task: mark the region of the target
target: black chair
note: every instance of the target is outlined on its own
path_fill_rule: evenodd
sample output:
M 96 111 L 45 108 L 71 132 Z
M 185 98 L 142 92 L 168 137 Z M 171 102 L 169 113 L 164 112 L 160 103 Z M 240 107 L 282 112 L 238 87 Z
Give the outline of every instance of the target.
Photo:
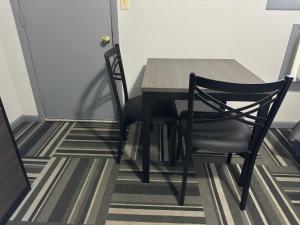
M 124 138 L 125 138 L 126 127 L 130 124 L 134 122 L 143 120 L 142 105 L 142 96 L 137 96 L 129 99 L 128 94 L 125 76 L 119 45 L 117 43 L 113 48 L 107 51 L 104 55 L 106 62 L 107 69 L 109 74 L 111 84 L 117 106 L 118 120 L 120 128 L 120 137 L 119 142 L 117 162 L 119 163 L 121 158 Z M 178 115 L 174 101 L 162 100 L 155 103 L 151 109 L 151 115 L 153 120 L 159 123 L 166 122 L 168 125 L 168 130 L 172 130 L 176 129 L 178 120 Z M 124 94 L 124 104 L 123 104 L 118 92 L 116 80 L 121 82 Z M 174 165 L 175 157 L 174 150 L 170 148 L 170 159 Z M 171 136 L 174 140 L 171 142 L 176 143 L 176 134 Z
M 180 114 L 178 149 L 184 156 L 184 163 L 181 192 L 179 202 L 182 206 L 184 202 L 189 162 L 192 162 L 192 153 L 199 152 L 202 150 L 223 153 L 228 153 L 228 158 L 227 162 L 229 163 L 233 152 L 245 159 L 240 177 L 238 183 L 243 189 L 240 205 L 241 210 L 245 209 L 252 174 L 257 154 L 265 136 L 292 82 L 292 77 L 286 76 L 284 80 L 271 83 L 259 84 L 242 84 L 222 82 L 208 79 L 191 74 L 190 78 L 188 100 L 188 110 Z M 246 106 L 238 108 L 233 108 L 223 103 L 227 95 L 237 96 L 236 99 L 242 95 L 252 102 Z M 193 110 L 194 100 L 200 100 L 217 112 L 198 112 Z M 219 95 L 215 95 L 208 90 L 222 91 L 224 99 Z M 185 153 L 183 153 L 182 144 L 182 137 L 185 141 Z M 255 94 L 260 100 L 252 98 Z M 204 92 L 205 88 L 208 91 Z

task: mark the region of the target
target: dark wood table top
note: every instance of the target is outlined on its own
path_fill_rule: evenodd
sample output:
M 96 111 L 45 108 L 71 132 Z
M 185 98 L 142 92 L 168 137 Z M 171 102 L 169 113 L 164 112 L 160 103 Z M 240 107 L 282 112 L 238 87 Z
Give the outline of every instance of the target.
M 147 62 L 146 68 L 141 88 L 143 92 L 188 92 L 189 80 L 189 75 L 192 71 L 197 75 L 211 79 L 236 83 L 263 83 L 265 82 L 234 59 L 181 59 L 177 58 L 172 59 L 164 58 L 149 58 Z

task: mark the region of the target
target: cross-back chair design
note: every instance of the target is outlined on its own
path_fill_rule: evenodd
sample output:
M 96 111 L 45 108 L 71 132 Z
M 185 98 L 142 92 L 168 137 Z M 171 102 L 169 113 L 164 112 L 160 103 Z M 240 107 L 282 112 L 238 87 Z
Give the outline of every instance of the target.
M 117 86 L 116 81 L 120 81 L 122 86 L 124 97 L 124 102 L 125 104 L 128 100 L 128 93 L 123 64 L 121 56 L 120 49 L 118 44 L 116 44 L 115 47 L 109 50 L 105 53 L 105 56 L 106 64 L 109 75 L 111 86 L 113 90 L 113 94 L 114 94 L 117 107 L 117 111 L 118 115 L 120 121 L 123 121 L 124 117 L 123 113 L 123 109 L 121 101 L 121 96 L 119 96 L 118 90 Z
M 196 75 L 192 73 L 190 76 L 188 99 L 188 111 L 181 115 L 178 144 L 180 152 L 181 150 L 183 136 L 186 144 L 184 159 L 184 164 L 180 204 L 184 205 L 184 200 L 187 178 L 189 161 L 192 161 L 192 152 L 204 150 L 217 152 L 228 153 L 228 157 L 227 162 L 230 164 L 232 153 L 235 153 L 245 159 L 238 183 L 243 189 L 240 205 L 241 210 L 245 209 L 249 189 L 253 170 L 255 162 L 259 149 L 268 130 L 276 115 L 292 81 L 291 76 L 286 76 L 285 79 L 276 82 L 257 84 L 246 84 L 230 83 L 207 79 Z M 251 101 L 248 105 L 236 108 L 226 105 L 226 99 L 229 95 L 237 100 L 241 99 Z M 207 113 L 195 112 L 193 108 L 195 100 L 199 100 L 216 111 L 213 113 Z M 214 96 L 214 91 L 221 92 L 223 97 L 219 95 Z
M 120 125 L 120 134 L 118 150 L 118 155 L 117 162 L 120 162 L 121 157 L 122 153 L 123 142 L 125 137 L 126 127 L 131 123 L 138 121 L 142 121 L 143 117 L 142 108 L 142 95 L 131 98 L 128 97 L 128 92 L 120 49 L 117 43 L 113 48 L 107 51 L 104 55 L 109 76 L 112 89 L 114 95 L 117 108 L 119 127 Z M 151 108 L 151 113 L 156 116 L 154 119 L 162 119 L 159 121 L 168 122 L 170 126 L 175 126 L 178 119 L 178 116 L 175 103 L 171 101 L 164 100 L 156 102 Z M 117 82 L 121 82 L 122 87 L 124 96 L 124 104 L 121 97 L 118 92 Z

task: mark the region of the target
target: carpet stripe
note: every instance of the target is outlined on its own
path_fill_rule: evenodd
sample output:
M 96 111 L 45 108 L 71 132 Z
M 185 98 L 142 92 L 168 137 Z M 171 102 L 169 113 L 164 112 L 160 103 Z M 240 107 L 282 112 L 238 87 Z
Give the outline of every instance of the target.
M 179 216 L 198 217 L 204 217 L 204 212 L 194 211 L 190 211 L 186 210 L 182 211 L 171 209 L 173 210 L 158 209 L 160 210 L 146 209 L 134 209 L 114 208 L 110 208 L 109 213 L 112 214 L 118 214 L 137 215 L 143 215 L 147 216 L 149 215 L 153 216 L 157 215 L 168 216 Z
M 63 133 L 66 132 L 66 131 L 70 125 L 69 123 L 64 123 L 57 129 L 55 133 L 54 133 L 52 138 L 41 152 L 40 151 L 39 157 L 42 157 L 49 156 L 49 153 L 53 151 L 56 146 L 59 142 L 62 137 L 63 137 Z
M 81 172 L 82 166 L 78 168 L 78 165 L 80 161 L 80 159 L 75 159 L 71 161 L 69 165 L 64 168 L 66 168 L 61 174 L 56 185 L 53 185 L 53 189 L 49 194 L 47 201 L 47 203 L 45 198 L 45 205 L 40 207 L 42 209 L 40 213 L 37 212 L 36 216 L 34 217 L 34 221 L 36 217 L 38 222 L 47 222 L 51 216 L 51 215 L 55 214 L 55 211 L 60 210 L 61 210 L 58 204 L 59 201 L 62 196 L 68 196 L 64 192 L 65 188 L 75 172 L 77 173 Z
M 60 145 L 61 145 L 68 134 L 75 125 L 75 123 L 68 123 L 68 128 L 66 128 L 66 129 L 63 133 L 63 135 L 59 141 L 55 146 L 53 150 L 54 151 L 51 151 L 50 155 L 48 156 L 53 157 L 58 147 L 59 149 Z
M 211 170 L 212 175 L 217 193 L 222 207 L 225 218 L 227 222 L 227 224 L 231 224 L 233 225 L 235 224 L 229 207 L 228 203 L 227 203 L 225 195 L 223 190 L 222 185 L 217 172 L 216 168 L 214 164 L 210 163 L 209 165 Z
M 130 125 L 128 134 L 127 139 L 127 141 L 125 142 L 123 158 L 124 160 L 128 159 L 132 159 L 133 148 L 132 147 L 132 143 L 134 143 L 134 137 L 136 126 L 137 125 L 133 124 L 131 125 Z
M 173 209 L 177 210 L 188 211 L 192 210 L 195 211 L 203 211 L 203 207 L 201 206 L 191 206 L 183 205 L 185 206 L 175 205 L 164 205 L 146 204 L 141 204 L 135 205 L 137 204 L 121 203 L 111 203 L 111 208 L 126 208 L 141 209 L 141 208 L 146 209 L 156 209 L 169 210 Z
M 291 217 L 293 217 L 296 223 L 300 224 L 300 220 L 296 213 L 294 211 L 291 206 L 288 202 L 286 198 L 283 194 L 283 193 L 275 182 L 273 178 L 272 178 L 270 174 L 264 165 L 262 165 L 262 167 L 264 171 L 272 183 L 274 188 L 276 191 L 280 196 L 283 201 L 284 205 L 287 209 L 285 212 L 289 214 L 288 215 L 290 214 Z
M 28 127 L 28 128 L 21 136 L 16 139 L 17 144 L 19 148 L 23 148 L 22 147 L 25 143 L 27 141 L 31 139 L 36 130 L 38 130 L 41 125 L 42 127 L 42 123 L 32 123 L 32 125 Z
M 232 185 L 234 189 L 234 192 L 238 200 L 239 198 L 240 200 L 240 194 L 239 196 L 238 188 L 236 184 L 233 179 L 233 177 L 230 170 L 229 169 L 227 165 L 225 165 L 225 168 L 227 172 Z M 247 210 L 246 209 L 243 213 L 243 217 L 244 215 L 247 221 L 247 224 L 252 225 L 252 224 L 249 217 Z M 250 191 L 250 195 L 251 197 L 251 193 Z M 263 223 L 265 224 L 267 225 L 267 223 Z M 255 198 L 254 200 L 256 200 Z M 253 196 L 253 193 L 252 194 Z
M 90 203 L 95 193 L 96 187 L 99 179 L 102 174 L 103 167 L 106 162 L 106 160 L 100 159 L 94 159 L 95 161 L 95 166 L 93 167 L 93 171 L 89 174 L 89 179 L 85 185 L 86 185 L 86 187 L 82 193 L 80 197 L 81 197 L 75 206 L 76 214 L 74 213 L 71 215 L 74 216 L 68 220 L 73 222 L 70 223 L 84 223 L 87 213 L 90 207 Z
M 278 154 L 277 155 L 277 150 L 276 152 L 273 146 L 267 138 L 265 138 L 264 142 L 264 146 L 265 146 L 268 152 L 276 162 L 277 164 L 278 165 L 283 166 L 287 166 L 287 164 L 283 158 Z
M 40 143 L 40 145 L 36 146 L 36 150 L 34 154 L 35 157 L 38 157 L 44 150 L 49 144 L 51 142 L 56 139 L 53 138 L 55 135 L 63 125 L 62 123 L 58 123 L 56 124 L 50 124 L 50 126 L 48 130 L 47 130 L 39 141 Z M 44 157 L 46 155 L 41 155 L 41 157 Z
M 43 181 L 41 180 L 45 180 L 46 174 L 49 173 L 49 169 L 54 166 L 56 166 L 56 162 L 55 164 L 56 159 L 54 158 L 52 158 L 47 165 L 42 171 L 40 175 L 31 186 L 31 190 L 30 191 L 26 196 L 22 202 L 16 210 L 10 219 L 10 220 L 14 220 L 20 212 L 24 205 L 27 205 L 24 203 L 27 203 L 28 199 L 33 195 L 38 187 L 38 183 L 39 184 Z
M 286 215 L 283 211 L 283 210 L 279 204 L 278 203 L 270 188 L 271 188 L 267 183 L 264 178 L 260 171 L 259 171 L 257 167 L 254 168 L 257 174 L 261 181 L 264 185 L 268 192 L 269 196 L 273 201 L 275 206 L 277 209 L 277 210 L 281 216 L 280 218 L 284 219 L 283 220 L 282 222 L 286 224 L 291 224 L 288 219 Z
M 214 181 L 212 172 L 210 166 L 207 164 L 205 164 L 205 167 L 210 186 L 211 189 L 214 202 L 217 209 L 217 212 L 219 216 L 220 221 L 222 225 L 227 224 L 227 222 L 224 214 L 221 210 L 219 206 L 221 206 L 221 203 L 219 198 L 217 194 L 217 191 L 216 186 Z
M 102 200 L 105 190 L 104 185 L 108 182 L 109 174 L 110 170 L 113 168 L 113 164 L 112 161 L 108 160 L 106 160 L 105 163 L 103 170 L 96 188 L 93 198 L 86 216 L 84 223 L 87 224 L 95 224 L 97 218 L 97 214 L 96 212 L 100 209 Z
M 63 165 L 58 173 L 58 174 L 55 178 L 51 183 L 50 188 L 45 191 L 43 196 L 41 200 L 42 201 L 39 201 L 37 206 L 31 215 L 29 219 L 29 221 L 34 221 L 36 217 L 46 202 L 55 186 L 59 181 L 63 173 L 66 169 L 69 164 L 70 160 L 68 158 Z
M 159 225 L 157 224 L 162 225 L 177 225 L 179 224 L 190 225 L 192 224 L 177 222 L 179 223 L 174 222 L 170 223 L 163 222 L 165 223 L 159 222 L 146 222 L 148 223 L 142 222 L 138 222 L 130 221 L 130 223 L 127 222 L 129 221 L 115 221 L 107 220 L 105 225 Z M 203 225 L 206 223 L 202 222 L 204 223 L 198 223 L 198 225 Z
M 290 147 L 293 148 L 293 146 L 282 132 L 280 129 L 276 128 L 275 131 L 277 131 L 277 132 L 284 141 L 285 139 L 285 143 Z
M 262 224 L 267 225 L 269 224 L 266 217 L 265 216 L 257 198 L 255 196 L 253 192 L 253 188 L 251 186 L 249 190 L 249 195 L 255 206 L 254 208 L 257 210 L 258 214 L 260 217 Z M 237 168 L 239 172 L 239 176 L 241 174 L 242 170 L 243 169 L 239 166 L 241 165 L 237 165 Z M 239 200 L 241 197 L 241 195 L 239 195 Z M 247 213 L 248 216 L 247 210 L 244 212 Z
M 14 130 L 15 139 L 18 140 L 25 134 L 29 132 L 27 131 L 36 123 L 34 122 L 28 122 L 27 124 L 26 122 L 22 128 L 19 129 L 21 130 L 16 131 Z
M 22 221 L 28 221 L 30 217 L 33 212 L 33 211 L 37 206 L 38 203 L 42 198 L 47 189 L 51 187 L 50 186 L 51 182 L 53 182 L 58 174 L 60 169 L 64 166 L 64 164 L 67 160 L 66 158 L 62 158 L 59 162 L 58 164 L 49 178 L 42 189 L 35 198 L 31 205 L 28 209 L 24 216 L 23 215 Z
M 84 197 L 85 199 L 85 194 L 88 193 L 88 189 L 91 187 L 89 185 L 92 181 L 93 175 L 91 174 L 95 174 L 97 167 L 99 164 L 99 160 L 93 160 L 93 163 L 85 181 L 77 199 L 75 203 L 69 218 L 68 221 L 68 223 L 72 223 L 71 224 L 75 222 L 75 219 L 77 215 L 82 204 Z

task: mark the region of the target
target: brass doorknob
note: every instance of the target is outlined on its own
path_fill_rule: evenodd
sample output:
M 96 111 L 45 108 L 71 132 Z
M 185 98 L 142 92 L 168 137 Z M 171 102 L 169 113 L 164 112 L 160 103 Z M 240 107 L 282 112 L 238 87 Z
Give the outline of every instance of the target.
M 102 36 L 101 40 L 103 44 L 106 44 L 104 45 L 109 44 L 110 40 L 110 37 L 106 35 L 105 35 L 103 36 Z

